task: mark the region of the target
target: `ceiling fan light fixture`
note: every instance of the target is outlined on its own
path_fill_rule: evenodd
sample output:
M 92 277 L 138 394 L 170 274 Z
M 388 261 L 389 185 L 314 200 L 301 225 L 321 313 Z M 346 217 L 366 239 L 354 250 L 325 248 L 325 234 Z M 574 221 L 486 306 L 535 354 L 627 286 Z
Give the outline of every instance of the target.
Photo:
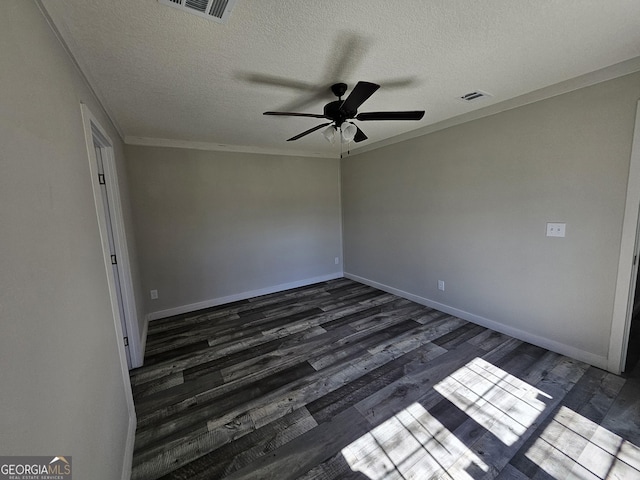
M 352 123 L 344 121 L 340 127 L 342 135 L 342 139 L 345 143 L 352 142 L 357 132 L 357 127 Z
M 322 114 L 267 111 L 264 115 L 322 118 L 330 121 L 318 125 L 288 139 L 286 141 L 295 141 L 323 128 L 323 135 L 329 142 L 334 143 L 338 131 L 342 143 L 348 144 L 353 141 L 359 143 L 368 139 L 364 132 L 350 120 L 366 121 L 385 120 L 421 120 L 425 114 L 424 110 L 406 111 L 390 111 L 357 113 L 360 107 L 380 86 L 370 82 L 359 81 L 344 101 L 340 98 L 346 91 L 347 85 L 343 83 L 334 84 L 330 89 L 339 98 L 325 105 Z
M 325 139 L 331 143 L 333 144 L 335 141 L 336 132 L 336 128 L 332 125 L 328 127 L 322 132 Z

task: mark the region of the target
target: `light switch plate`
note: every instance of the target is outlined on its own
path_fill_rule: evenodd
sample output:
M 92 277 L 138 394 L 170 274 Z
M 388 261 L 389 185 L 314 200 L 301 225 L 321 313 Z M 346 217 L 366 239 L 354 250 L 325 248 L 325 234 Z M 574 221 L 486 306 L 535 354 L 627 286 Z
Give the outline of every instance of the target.
M 565 237 L 566 225 L 565 223 L 547 223 L 546 232 L 546 237 Z

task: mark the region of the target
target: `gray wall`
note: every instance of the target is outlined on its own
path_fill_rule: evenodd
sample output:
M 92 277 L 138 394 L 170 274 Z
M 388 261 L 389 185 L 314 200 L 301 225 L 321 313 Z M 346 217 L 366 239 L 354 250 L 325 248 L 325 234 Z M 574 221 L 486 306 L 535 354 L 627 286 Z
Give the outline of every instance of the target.
M 507 331 L 605 366 L 610 332 L 636 102 L 640 96 L 640 74 L 634 74 L 342 160 L 342 178 L 345 272 L 443 305 Z M 566 238 L 545 238 L 545 222 L 567 222 Z M 445 292 L 437 291 L 438 279 L 445 281 Z
M 109 122 L 86 87 L 34 2 L 17 0 L 4 3 L 0 23 L 0 220 L 0 393 L 0 453 L 4 455 L 69 455 L 73 457 L 74 478 L 114 480 L 121 478 L 128 423 L 126 388 L 121 369 L 99 233 L 79 102 L 86 103 L 104 126 L 109 128 Z M 115 131 L 110 128 L 109 133 L 115 144 L 119 170 L 123 170 L 122 145 Z M 121 178 L 123 201 L 127 205 L 126 178 Z M 135 254 L 129 254 L 135 266 Z
M 132 203 L 147 312 L 153 313 L 330 275 L 342 275 L 339 186 L 339 159 L 294 157 L 126 145 L 126 152 L 132 189 Z M 149 300 L 150 289 L 158 289 L 158 300 Z M 335 265 L 334 258 L 340 256 L 340 265 Z

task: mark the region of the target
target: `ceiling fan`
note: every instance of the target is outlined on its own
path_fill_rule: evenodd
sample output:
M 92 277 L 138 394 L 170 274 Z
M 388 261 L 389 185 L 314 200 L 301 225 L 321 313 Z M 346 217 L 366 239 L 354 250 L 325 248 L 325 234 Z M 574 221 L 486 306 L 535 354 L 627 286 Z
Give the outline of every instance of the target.
M 367 121 L 392 120 L 419 120 L 423 118 L 425 111 L 391 111 L 358 113 L 358 109 L 380 86 L 374 83 L 359 81 L 346 99 L 342 101 L 342 96 L 346 93 L 348 86 L 344 83 L 337 83 L 331 86 L 331 90 L 338 99 L 325 105 L 323 114 L 267 111 L 263 115 L 290 116 L 320 118 L 330 120 L 329 122 L 321 124 L 286 140 L 295 141 L 324 127 L 329 126 L 323 133 L 326 139 L 333 142 L 337 130 L 341 132 L 342 139 L 346 142 L 353 141 L 357 143 L 363 141 L 368 138 L 356 124 L 350 120 Z

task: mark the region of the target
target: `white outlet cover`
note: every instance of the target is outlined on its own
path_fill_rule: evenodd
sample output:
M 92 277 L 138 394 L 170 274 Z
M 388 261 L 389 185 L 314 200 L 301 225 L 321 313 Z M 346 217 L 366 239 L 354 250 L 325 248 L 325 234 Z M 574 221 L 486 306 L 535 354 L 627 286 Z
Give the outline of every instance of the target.
M 565 237 L 566 229 L 566 223 L 546 223 L 546 237 Z
M 444 291 L 445 289 L 445 285 L 444 281 L 440 280 L 438 280 L 438 288 L 439 290 Z
M 154 289 L 150 291 L 150 295 L 151 299 L 158 299 L 158 291 Z

